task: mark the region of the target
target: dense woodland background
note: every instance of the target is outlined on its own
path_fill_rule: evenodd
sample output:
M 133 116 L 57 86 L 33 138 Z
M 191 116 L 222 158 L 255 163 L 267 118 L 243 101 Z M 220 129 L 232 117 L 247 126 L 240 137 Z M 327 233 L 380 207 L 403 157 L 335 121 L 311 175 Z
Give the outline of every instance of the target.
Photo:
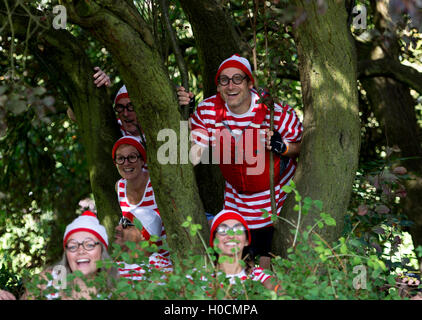
M 112 106 L 115 94 L 122 84 L 126 84 L 147 139 L 148 165 L 157 200 L 173 253 L 184 257 L 190 248 L 200 253 L 205 252 L 198 237 L 181 226 L 190 215 L 193 224 L 201 225 L 200 234 L 207 240 L 208 232 L 204 211 L 215 213 L 221 209 L 223 198 L 223 183 L 218 167 L 207 165 L 160 165 L 157 159 L 157 151 L 164 142 L 157 140 L 157 133 L 165 127 L 180 133 L 181 120 L 187 120 L 184 111 L 177 105 L 175 86 L 183 84 L 196 94 L 197 102 L 215 92 L 214 75 L 221 61 L 235 53 L 247 56 L 253 65 L 258 87 L 266 88 L 274 98 L 293 107 L 303 120 L 304 132 L 295 186 L 276 225 L 273 254 L 289 258 L 298 244 L 297 233 L 317 226 L 319 236 L 334 251 L 332 243 L 353 240 L 352 246 L 363 256 L 373 257 L 384 264 L 383 272 L 390 274 L 418 268 L 419 250 L 412 250 L 422 244 L 422 134 L 422 6 L 417 0 L 343 1 L 180 0 L 140 1 L 32 1 L 16 0 L 0 2 L 0 81 L 0 285 L 13 288 L 19 285 L 24 270 L 35 272 L 57 260 L 62 252 L 62 237 L 65 226 L 86 208 L 95 209 L 111 235 L 121 213 L 113 187 L 119 177 L 111 158 L 111 147 L 120 135 Z M 112 78 L 112 88 L 96 88 L 93 82 L 94 66 L 100 66 Z M 55 29 L 53 7 L 65 5 L 67 16 L 66 29 Z M 67 114 L 69 108 L 73 110 L 77 122 L 71 121 Z M 327 226 L 314 223 L 321 218 Z

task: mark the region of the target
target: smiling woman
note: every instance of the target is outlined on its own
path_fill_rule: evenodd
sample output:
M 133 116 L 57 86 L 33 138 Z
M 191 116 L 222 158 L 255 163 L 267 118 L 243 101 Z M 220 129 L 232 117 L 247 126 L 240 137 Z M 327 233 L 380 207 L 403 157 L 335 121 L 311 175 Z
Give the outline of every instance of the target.
M 241 261 L 245 259 L 244 252 L 246 252 L 245 248 L 251 243 L 251 234 L 247 223 L 239 213 L 231 210 L 222 210 L 216 215 L 212 221 L 210 235 L 210 246 L 214 248 L 218 254 L 218 262 L 217 269 L 224 272 L 231 283 L 235 283 L 236 278 L 240 278 L 241 281 L 248 279 L 261 282 L 266 288 L 277 291 L 279 287 L 275 282 L 270 275 L 266 274 L 262 268 L 253 266 L 248 261 L 244 268 Z
M 42 272 L 40 276 L 43 281 L 30 290 L 27 288 L 21 299 L 60 299 L 65 300 L 90 299 L 94 296 L 99 294 L 95 288 L 88 287 L 84 280 L 92 280 L 99 272 L 104 271 L 107 273 L 108 286 L 111 287 L 113 279 L 118 279 L 117 269 L 114 268 L 106 269 L 97 265 L 98 261 L 111 260 L 107 252 L 108 246 L 108 237 L 104 226 L 102 226 L 94 213 L 90 211 L 86 211 L 66 227 L 63 239 L 63 245 L 64 251 L 62 259 L 58 263 Z M 0 299 L 13 299 L 14 297 L 6 292 L 0 290 Z M 71 283 L 66 282 L 69 274 L 76 275 Z M 82 277 L 77 276 L 78 272 Z
M 149 173 L 146 167 L 147 155 L 145 148 L 139 138 L 132 136 L 124 136 L 116 141 L 112 150 L 112 158 L 121 177 L 116 183 L 115 188 L 123 216 L 131 216 L 131 212 L 140 208 L 154 211 L 159 214 L 158 206 L 156 202 L 153 188 L 150 180 Z M 162 228 L 161 239 L 157 242 L 157 246 L 161 247 L 166 236 L 164 226 Z M 159 253 L 166 257 L 169 257 L 169 251 L 160 248 Z

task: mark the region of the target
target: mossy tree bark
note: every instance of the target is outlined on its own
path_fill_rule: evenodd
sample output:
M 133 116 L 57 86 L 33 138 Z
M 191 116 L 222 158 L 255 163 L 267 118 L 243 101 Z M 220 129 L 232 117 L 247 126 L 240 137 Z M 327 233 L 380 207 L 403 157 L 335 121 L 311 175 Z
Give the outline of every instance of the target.
M 105 90 L 94 87 L 92 76 L 94 70 L 86 54 L 76 39 L 68 31 L 52 29 L 51 22 L 43 24 L 50 27 L 46 29 L 40 28 L 28 41 L 28 47 L 31 53 L 39 60 L 41 65 L 45 67 L 51 81 L 55 83 L 58 89 L 75 113 L 79 130 L 84 148 L 86 153 L 89 170 L 89 177 L 99 217 L 107 229 L 108 235 L 112 234 L 117 223 L 120 209 L 114 189 L 114 184 L 119 177 L 111 158 L 111 149 L 114 142 L 120 134 L 115 118 L 114 112 L 109 102 L 109 97 Z M 51 248 L 62 248 L 61 241 L 65 226 L 75 218 L 74 214 L 76 207 L 57 208 L 55 223 L 53 230 Z M 13 18 L 14 35 L 24 41 L 26 40 L 29 18 L 26 12 L 19 8 Z M 33 19 L 44 19 L 41 12 L 32 10 Z M 53 254 L 61 250 L 53 249 L 48 251 L 53 259 L 59 258 Z M 3 15 L 0 15 L 2 21 L 7 18 Z M 81 189 L 79 185 L 71 187 Z
M 299 67 L 304 107 L 304 131 L 299 162 L 295 178 L 296 185 L 301 196 L 323 201 L 323 211 L 329 213 L 336 221 L 336 227 L 325 227 L 320 233 L 328 242 L 337 239 L 342 232 L 344 216 L 347 210 L 352 190 L 352 185 L 358 165 L 358 157 L 360 141 L 360 126 L 358 114 L 357 67 L 355 47 L 347 25 L 347 17 L 344 1 L 328 1 L 326 13 L 320 14 L 315 1 L 296 1 L 297 6 L 306 11 L 307 17 L 296 29 L 295 36 L 299 58 Z M 291 227 L 283 222 L 277 222 L 273 245 L 274 252 L 281 255 L 292 243 Z M 298 221 L 298 212 L 294 211 L 295 199 L 289 196 L 281 215 L 292 221 Z M 314 223 L 319 216 L 311 213 L 302 220 L 301 231 L 306 226 Z
M 146 133 L 148 166 L 157 201 L 166 230 L 169 244 L 174 253 L 187 254 L 189 249 L 194 247 L 200 251 L 204 250 L 200 245 L 199 239 L 192 237 L 187 230 L 181 226 L 188 216 L 193 217 L 193 222 L 203 226 L 202 234 L 206 239 L 209 233 L 198 192 L 191 163 L 183 164 L 181 160 L 186 160 L 188 150 L 179 154 L 180 145 L 188 145 L 188 136 L 180 134 L 182 125 L 175 93 L 163 64 L 152 35 L 148 27 L 139 14 L 133 3 L 125 1 L 61 1 L 67 8 L 70 19 L 75 23 L 87 30 L 103 44 L 111 54 L 128 89 L 140 122 Z M 158 141 L 157 137 L 161 129 L 166 129 L 169 134 L 169 139 L 174 138 L 169 144 L 176 147 L 176 154 L 170 154 L 177 157 L 177 164 L 162 164 L 164 159 L 158 159 L 157 152 L 163 142 Z

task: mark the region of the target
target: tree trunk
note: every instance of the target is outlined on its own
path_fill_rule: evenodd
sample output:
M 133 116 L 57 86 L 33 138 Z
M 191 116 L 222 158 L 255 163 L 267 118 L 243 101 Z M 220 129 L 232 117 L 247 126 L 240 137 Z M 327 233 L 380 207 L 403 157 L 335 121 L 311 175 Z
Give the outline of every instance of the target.
M 307 18 L 296 29 L 295 37 L 298 50 L 300 74 L 304 107 L 304 131 L 299 162 L 295 178 L 298 191 L 303 198 L 307 196 L 315 200 L 323 200 L 323 211 L 329 213 L 336 221 L 336 227 L 323 228 L 321 234 L 328 242 L 337 239 L 342 232 L 344 216 L 347 210 L 357 167 L 360 141 L 360 126 L 358 114 L 357 65 L 354 44 L 347 25 L 347 17 L 344 1 L 328 1 L 326 13 L 319 12 L 315 1 L 296 1 L 298 7 L 306 10 Z M 291 244 L 290 226 L 283 222 L 277 222 L 273 244 L 274 252 L 282 255 Z M 293 210 L 294 199 L 288 197 L 282 215 L 293 221 L 297 221 L 297 212 Z M 302 228 L 315 222 L 320 216 L 311 213 L 303 219 Z
M 173 249 L 173 253 L 188 254 L 188 249 L 195 248 L 202 252 L 203 250 L 198 239 L 191 236 L 187 230 L 181 226 L 188 216 L 192 217 L 194 223 L 203 225 L 202 235 L 207 238 L 209 234 L 205 217 L 195 181 L 192 166 L 189 161 L 186 165 L 180 162 L 180 157 L 186 157 L 187 153 L 177 157 L 182 143 L 187 145 L 188 136 L 181 136 L 180 131 L 181 125 L 176 96 L 163 64 L 152 35 L 148 27 L 131 2 L 102 1 L 98 3 L 82 1 L 63 1 L 73 22 L 88 30 L 95 37 L 106 46 L 107 50 L 111 53 L 127 88 L 134 103 L 136 112 L 146 135 L 148 166 L 156 198 L 166 230 L 169 246 Z M 165 128 L 169 134 L 173 133 L 178 136 L 170 144 L 177 147 L 176 152 L 177 163 L 164 165 L 160 163 L 164 159 L 158 159 L 157 152 L 162 143 L 157 141 L 158 133 Z
M 407 196 L 403 201 L 404 212 L 415 224 L 409 228 L 415 247 L 422 244 L 422 205 L 420 198 L 422 191 L 422 160 L 421 133 L 416 121 L 415 107 L 416 103 L 410 93 L 409 86 L 391 78 L 383 77 L 361 78 L 362 85 L 366 92 L 369 101 L 384 133 L 386 139 L 383 143 L 390 147 L 397 145 L 401 151 L 397 156 L 404 157 L 420 157 L 416 159 L 410 159 L 394 164 L 406 166 L 411 179 L 406 182 Z M 384 38 L 389 40 L 388 46 L 372 45 L 378 41 L 371 41 L 369 45 L 358 45 L 359 60 L 367 61 L 385 59 L 392 61 L 386 68 L 391 70 L 391 65 L 401 66 L 399 59 L 400 52 L 399 39 L 389 37 Z M 377 29 L 382 33 L 387 32 L 391 35 L 396 33 L 388 31 L 390 18 L 388 14 L 389 0 L 372 2 Z M 399 78 L 404 77 L 410 78 L 417 77 L 422 77 L 415 69 L 413 72 L 403 72 Z M 415 81 L 420 87 L 420 81 Z

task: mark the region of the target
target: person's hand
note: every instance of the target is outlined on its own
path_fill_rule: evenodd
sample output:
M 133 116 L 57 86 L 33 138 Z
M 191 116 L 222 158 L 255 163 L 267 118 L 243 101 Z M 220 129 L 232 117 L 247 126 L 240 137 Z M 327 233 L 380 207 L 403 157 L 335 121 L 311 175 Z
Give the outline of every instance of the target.
M 0 290 L 0 300 L 16 300 L 15 296 L 11 293 L 7 291 L 3 290 Z
M 93 76 L 95 80 L 94 79 L 94 83 L 97 87 L 101 87 L 103 85 L 107 86 L 105 87 L 109 87 L 111 86 L 111 82 L 110 79 L 104 71 L 103 71 L 98 67 L 94 67 L 94 69 L 96 72 Z
M 189 104 L 194 95 L 192 92 L 186 92 L 185 88 L 181 86 L 177 88 L 177 90 L 178 102 L 180 106 L 184 106 Z
M 281 155 L 285 153 L 287 151 L 288 147 L 283 141 L 279 132 L 275 131 L 271 131 L 270 129 L 265 129 L 266 139 L 266 147 L 268 150 L 272 150 L 275 154 Z

